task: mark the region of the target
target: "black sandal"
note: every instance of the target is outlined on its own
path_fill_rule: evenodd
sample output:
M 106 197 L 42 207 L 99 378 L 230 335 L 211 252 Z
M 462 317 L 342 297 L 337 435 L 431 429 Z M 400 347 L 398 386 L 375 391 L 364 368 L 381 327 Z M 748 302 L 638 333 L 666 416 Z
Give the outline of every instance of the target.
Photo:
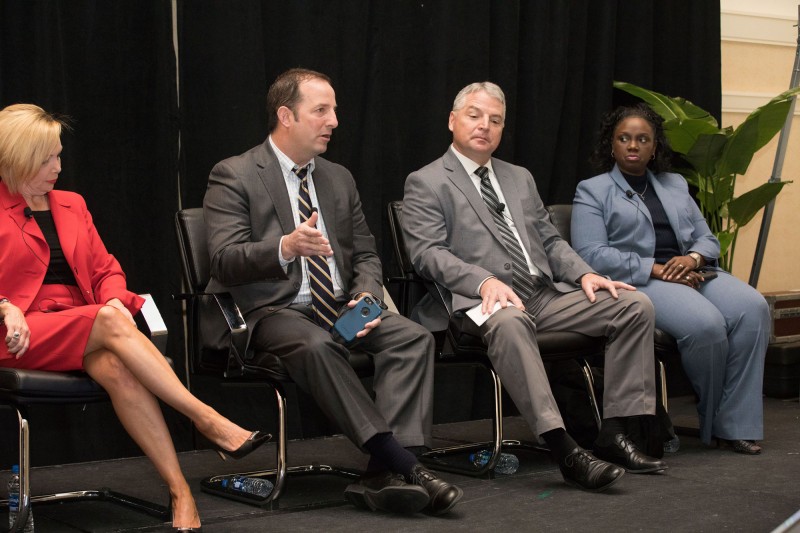
M 749 455 L 759 455 L 762 450 L 761 446 L 753 441 L 748 440 L 736 439 L 732 440 L 717 438 L 717 447 L 731 449 L 737 453 Z

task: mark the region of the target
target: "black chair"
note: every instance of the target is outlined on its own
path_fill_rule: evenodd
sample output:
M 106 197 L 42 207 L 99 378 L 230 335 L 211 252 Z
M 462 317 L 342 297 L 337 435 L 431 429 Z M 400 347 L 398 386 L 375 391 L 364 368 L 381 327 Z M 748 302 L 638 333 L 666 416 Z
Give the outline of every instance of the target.
M 12 533 L 22 529 L 17 527 L 25 523 L 32 503 L 58 503 L 81 500 L 100 500 L 115 503 L 158 518 L 165 521 L 170 519 L 167 507 L 135 498 L 106 488 L 76 491 L 35 496 L 30 495 L 30 462 L 29 447 L 30 431 L 28 406 L 44 404 L 82 404 L 109 401 L 109 397 L 103 388 L 84 373 L 70 373 L 0 368 L 0 405 L 5 405 L 16 411 L 18 419 L 20 486 L 19 514 Z M 145 303 L 141 313 L 144 324 L 139 324 L 142 329 L 149 332 L 151 340 L 165 354 L 167 338 L 166 326 L 150 295 L 144 293 Z M 0 506 L 8 506 L 8 500 L 0 500 Z
M 668 411 L 666 368 L 664 360 L 677 362 L 680 369 L 680 356 L 676 340 L 666 332 L 656 328 L 654 334 L 657 378 L 660 391 L 661 402 L 665 410 Z M 552 222 L 564 240 L 571 242 L 571 226 L 572 204 L 554 204 L 547 207 Z
M 258 506 L 266 506 L 284 493 L 287 474 L 329 474 L 355 479 L 362 474 L 357 470 L 321 464 L 286 467 L 286 396 L 284 385 L 292 381 L 278 357 L 270 354 L 257 354 L 258 366 L 250 364 L 256 354 L 246 349 L 248 334 L 247 326 L 233 298 L 227 293 L 206 294 L 205 288 L 210 278 L 210 263 L 204 218 L 202 208 L 191 208 L 176 212 L 175 223 L 185 280 L 189 293 L 174 296 L 187 302 L 188 345 L 190 373 L 219 377 L 223 386 L 265 385 L 274 390 L 277 406 L 278 427 L 276 432 L 276 468 L 242 474 L 252 477 L 274 477 L 274 490 L 266 497 L 233 494 L 222 487 L 222 482 L 229 476 L 212 476 L 201 481 L 201 491 Z M 229 348 L 224 350 L 203 345 L 199 329 L 201 312 L 220 312 L 229 329 Z M 371 359 L 364 354 L 352 353 L 350 361 L 360 378 L 370 375 L 375 371 Z
M 451 308 L 447 310 L 451 317 L 436 362 L 442 364 L 479 364 L 489 372 L 494 387 L 493 441 L 472 443 L 434 449 L 421 457 L 422 462 L 435 469 L 473 476 L 494 475 L 494 468 L 502 449 L 524 449 L 542 451 L 547 450 L 535 443 L 503 439 L 503 428 L 502 385 L 488 358 L 485 345 L 480 338 L 464 333 L 461 324 L 466 318 L 454 316 Z M 542 332 L 537 337 L 542 360 L 547 363 L 575 360 L 581 364 L 587 394 L 598 428 L 602 422 L 595 396 L 591 370 L 587 359 L 604 352 L 605 338 L 595 338 L 572 332 Z M 402 272 L 402 276 L 389 279 L 401 284 L 401 302 L 397 307 L 409 313 L 420 296 L 426 292 L 443 306 L 448 307 L 439 286 L 417 275 L 408 255 L 401 227 L 403 207 L 402 201 L 393 201 L 388 204 L 388 215 L 396 261 Z M 442 460 L 448 456 L 473 452 L 490 448 L 492 455 L 488 462 L 481 468 L 456 465 Z

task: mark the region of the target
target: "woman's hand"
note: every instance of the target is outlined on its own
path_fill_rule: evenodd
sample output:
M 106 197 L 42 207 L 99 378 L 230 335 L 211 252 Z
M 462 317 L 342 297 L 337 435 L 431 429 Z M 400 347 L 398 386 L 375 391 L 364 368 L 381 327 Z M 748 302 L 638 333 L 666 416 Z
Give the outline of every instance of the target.
M 697 265 L 695 259 L 690 256 L 675 256 L 665 263 L 662 273 L 662 278 L 666 281 L 673 281 L 676 279 L 685 277 L 694 270 Z
M 134 326 L 136 325 L 132 315 L 130 312 L 122 303 L 118 298 L 113 298 L 105 303 L 108 305 L 114 307 L 120 311 Z
M 702 275 L 695 271 L 691 270 L 684 270 L 682 275 L 679 275 L 668 278 L 665 273 L 667 270 L 667 265 L 654 264 L 651 271 L 651 277 L 657 279 L 669 282 L 683 284 L 695 289 L 699 288 L 700 284 L 703 280 Z M 688 259 L 694 263 L 694 261 L 690 256 Z
M 22 311 L 16 306 L 8 302 L 2 303 L 3 313 L 3 321 L 7 329 L 5 340 L 8 353 L 15 355 L 17 359 L 23 356 L 29 347 L 30 343 L 30 331 Z

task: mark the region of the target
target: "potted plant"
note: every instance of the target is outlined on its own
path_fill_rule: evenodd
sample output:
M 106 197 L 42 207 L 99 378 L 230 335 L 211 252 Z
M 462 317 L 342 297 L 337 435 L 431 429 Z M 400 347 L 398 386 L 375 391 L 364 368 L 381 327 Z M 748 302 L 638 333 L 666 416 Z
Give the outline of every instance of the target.
M 729 272 L 732 268 L 734 251 L 739 229 L 745 225 L 791 181 L 766 182 L 738 197 L 734 196 L 736 177 L 746 172 L 755 153 L 771 140 L 783 126 L 794 96 L 800 92 L 800 87 L 785 91 L 754 111 L 736 128 L 719 128 L 717 121 L 706 111 L 683 98 L 671 97 L 624 82 L 614 82 L 614 86 L 643 100 L 664 118 L 664 129 L 673 151 L 680 155 L 682 161 L 676 169 L 698 190 L 697 197 L 702 212 L 721 245 L 720 266 Z

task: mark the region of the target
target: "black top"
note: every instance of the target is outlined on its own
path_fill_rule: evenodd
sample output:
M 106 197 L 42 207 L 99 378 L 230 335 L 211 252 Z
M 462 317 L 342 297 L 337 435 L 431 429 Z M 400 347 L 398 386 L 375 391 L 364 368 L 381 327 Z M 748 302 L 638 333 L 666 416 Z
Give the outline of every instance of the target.
M 650 212 L 655 232 L 655 238 L 656 242 L 654 256 L 656 263 L 663 264 L 673 257 L 681 255 L 679 244 L 675 234 L 670 224 L 663 206 L 654 189 L 648 186 L 647 176 L 633 176 L 623 173 L 625 179 L 636 194 L 643 202 Z
M 47 269 L 43 284 L 48 284 L 71 285 L 77 286 L 76 280 L 70 266 L 67 262 L 60 243 L 51 211 L 32 211 L 33 216 L 40 228 L 50 249 L 50 263 Z

